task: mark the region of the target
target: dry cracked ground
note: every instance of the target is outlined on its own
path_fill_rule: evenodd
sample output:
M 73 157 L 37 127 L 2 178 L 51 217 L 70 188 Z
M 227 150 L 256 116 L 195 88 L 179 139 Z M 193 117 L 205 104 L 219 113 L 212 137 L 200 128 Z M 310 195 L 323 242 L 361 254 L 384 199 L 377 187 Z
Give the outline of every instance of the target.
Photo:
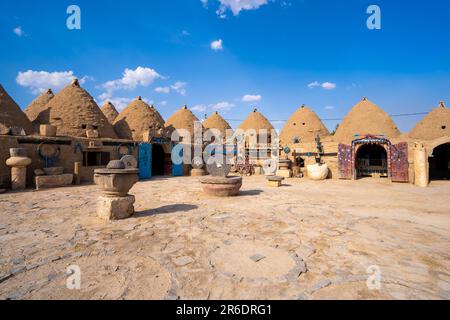
M 99 192 L 96 186 L 84 186 L 35 192 L 11 193 L 0 195 L 0 298 L 5 299 L 450 299 L 450 182 L 435 182 L 427 189 L 375 180 L 314 182 L 302 179 L 288 181 L 282 188 L 268 188 L 263 177 L 245 178 L 241 194 L 237 198 L 225 199 L 212 198 L 202 194 L 197 178 L 184 177 L 161 179 L 138 183 L 130 192 L 136 195 L 136 215 L 132 218 L 107 224 L 96 217 L 96 198 Z M 66 287 L 68 266 L 79 266 L 81 273 L 81 290 L 70 290 Z M 377 277 L 379 270 L 380 288 L 368 287 Z

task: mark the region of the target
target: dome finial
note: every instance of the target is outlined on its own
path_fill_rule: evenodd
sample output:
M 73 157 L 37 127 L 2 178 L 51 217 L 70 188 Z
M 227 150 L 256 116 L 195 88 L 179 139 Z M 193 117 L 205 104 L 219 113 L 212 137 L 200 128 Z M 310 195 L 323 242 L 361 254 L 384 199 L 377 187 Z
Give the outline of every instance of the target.
M 139 95 L 136 99 L 140 101 L 142 101 L 142 97 L 140 96 Z
M 446 108 L 446 107 L 445 103 L 442 99 L 439 104 L 440 107 L 445 108 Z
M 258 109 L 255 107 L 253 112 L 255 113 L 258 112 Z
M 186 106 L 185 104 L 182 108 L 182 110 L 187 110 L 188 108 L 187 104 Z
M 79 80 L 76 78 L 75 77 L 72 81 L 71 85 L 74 86 L 79 87 Z
M 368 99 L 365 95 L 363 98 L 363 101 L 367 101 Z

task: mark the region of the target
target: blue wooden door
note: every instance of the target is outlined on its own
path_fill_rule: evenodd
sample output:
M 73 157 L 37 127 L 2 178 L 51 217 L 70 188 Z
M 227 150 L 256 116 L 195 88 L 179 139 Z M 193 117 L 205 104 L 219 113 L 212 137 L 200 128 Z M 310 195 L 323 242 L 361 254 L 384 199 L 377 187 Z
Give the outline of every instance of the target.
M 172 159 L 178 161 L 173 161 L 172 166 L 172 174 L 174 177 L 179 176 L 183 176 L 183 165 L 182 161 L 183 155 L 183 146 L 180 144 L 175 144 L 172 149 L 173 155 Z
M 150 179 L 152 176 L 152 147 L 150 143 L 143 143 L 139 144 L 139 178 L 142 180 Z

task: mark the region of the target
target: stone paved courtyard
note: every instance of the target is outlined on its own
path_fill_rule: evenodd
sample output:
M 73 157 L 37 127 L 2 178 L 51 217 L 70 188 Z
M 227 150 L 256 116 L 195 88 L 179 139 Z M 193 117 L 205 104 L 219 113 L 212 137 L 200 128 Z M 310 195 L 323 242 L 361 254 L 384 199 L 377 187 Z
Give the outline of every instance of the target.
M 426 190 L 406 184 L 394 184 L 377 180 L 312 182 L 307 180 L 290 180 L 281 188 L 268 188 L 263 177 L 245 178 L 240 196 L 229 199 L 212 198 L 202 194 L 197 178 L 163 178 L 137 184 L 130 192 L 136 195 L 136 215 L 130 219 L 109 223 L 98 220 L 95 207 L 98 190 L 96 186 L 84 186 L 33 192 L 0 194 L 0 298 L 5 299 L 348 299 L 450 299 L 450 182 L 435 182 Z M 66 268 L 75 264 L 81 268 L 81 290 L 66 289 Z M 369 290 L 367 286 L 369 266 L 378 266 L 381 273 L 381 290 Z

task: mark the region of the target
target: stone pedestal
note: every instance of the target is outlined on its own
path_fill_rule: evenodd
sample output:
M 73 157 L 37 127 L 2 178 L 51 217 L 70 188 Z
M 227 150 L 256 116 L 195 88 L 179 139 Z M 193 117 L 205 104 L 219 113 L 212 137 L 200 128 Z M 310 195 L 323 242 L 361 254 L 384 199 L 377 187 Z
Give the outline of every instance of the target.
M 286 178 L 291 178 L 292 176 L 292 170 L 290 169 L 279 169 L 277 172 L 277 176 L 280 176 Z
M 126 167 L 125 163 L 119 160 L 110 161 L 106 169 L 99 169 L 95 170 L 94 181 L 102 189 L 103 195 L 98 198 L 97 209 L 97 213 L 98 217 L 106 221 L 124 219 L 131 217 L 134 213 L 135 196 L 127 194 L 129 191 L 138 180 L 138 169 L 125 169 Z
M 281 187 L 282 183 L 284 179 L 284 177 L 276 176 L 268 176 L 267 179 L 269 187 Z
M 192 169 L 191 171 L 191 175 L 192 177 L 196 177 L 205 176 L 206 175 L 206 171 L 203 169 Z
M 99 196 L 97 204 L 97 213 L 98 217 L 106 221 L 125 219 L 130 217 L 134 214 L 134 210 L 135 196 L 131 195 L 128 195 L 124 197 L 117 197 Z
M 11 174 L 12 190 L 22 190 L 26 188 L 26 167 L 32 163 L 32 160 L 26 156 L 26 150 L 19 148 L 10 149 L 10 153 L 11 157 L 5 162 L 7 166 L 11 167 Z
M 414 151 L 414 161 L 415 181 L 415 185 L 421 187 L 427 187 L 429 182 L 428 160 L 425 148 L 424 148 L 423 144 L 416 143 Z

